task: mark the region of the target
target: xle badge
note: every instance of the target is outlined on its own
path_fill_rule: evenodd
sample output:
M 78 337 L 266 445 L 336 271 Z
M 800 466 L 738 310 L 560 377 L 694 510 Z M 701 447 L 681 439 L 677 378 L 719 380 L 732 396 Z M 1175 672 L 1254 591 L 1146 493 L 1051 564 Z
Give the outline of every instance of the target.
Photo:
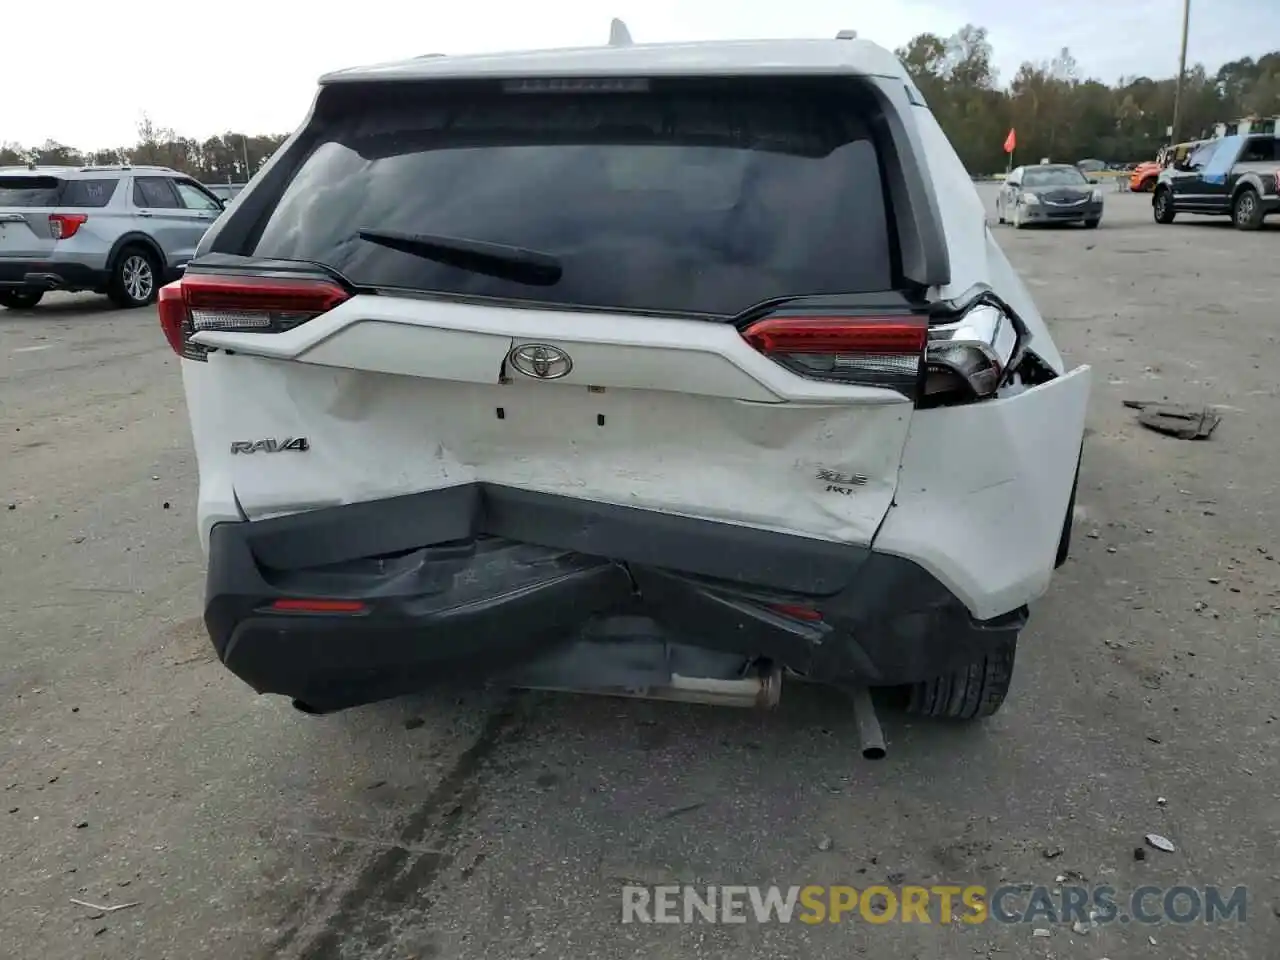
M 252 454 L 257 452 L 274 453 L 289 451 L 304 452 L 309 451 L 309 443 L 306 437 L 279 439 L 269 438 L 253 441 L 242 441 L 232 442 L 230 448 L 231 454 Z
M 816 474 L 817 479 L 826 484 L 825 492 L 833 492 L 848 496 L 853 494 L 853 487 L 864 485 L 869 481 L 865 475 L 854 473 L 847 473 L 823 468 L 819 468 Z

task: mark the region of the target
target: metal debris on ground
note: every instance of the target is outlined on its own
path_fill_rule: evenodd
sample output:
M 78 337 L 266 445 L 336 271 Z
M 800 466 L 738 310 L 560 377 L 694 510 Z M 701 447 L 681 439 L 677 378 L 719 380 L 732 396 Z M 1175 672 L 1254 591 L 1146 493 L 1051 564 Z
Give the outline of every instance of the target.
M 75 905 L 83 907 L 101 913 L 111 913 L 133 907 L 138 906 L 140 902 L 129 902 L 117 905 L 103 906 L 72 898 L 70 902 Z
M 1145 838 L 1147 844 L 1164 852 L 1174 853 L 1176 848 L 1172 841 L 1158 834 L 1150 833 Z
M 1209 407 L 1196 407 L 1185 404 L 1126 400 L 1124 406 L 1139 411 L 1139 423 L 1151 430 L 1182 439 L 1192 440 L 1207 439 L 1221 422 L 1221 415 Z
M 1038 928 L 1033 931 L 1033 936 L 1043 938 L 1049 937 L 1051 935 L 1049 930 L 1044 928 Z

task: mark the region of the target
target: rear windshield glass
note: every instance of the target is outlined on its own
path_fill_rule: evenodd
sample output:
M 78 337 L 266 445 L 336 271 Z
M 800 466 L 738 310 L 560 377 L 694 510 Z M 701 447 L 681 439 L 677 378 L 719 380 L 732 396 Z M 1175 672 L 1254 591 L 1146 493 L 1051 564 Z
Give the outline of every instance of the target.
M 295 173 L 250 249 L 227 252 L 325 262 L 359 285 L 602 308 L 732 315 L 764 300 L 789 295 L 850 293 L 892 289 L 893 264 L 879 161 L 868 131 L 850 103 L 849 88 L 773 81 L 687 82 L 630 92 L 528 93 L 488 85 L 419 92 L 376 86 L 377 102 L 353 104 L 322 124 L 308 157 Z M 513 245 L 554 256 L 563 266 L 559 281 L 545 287 L 469 272 L 359 239 L 362 228 Z
M 0 207 L 104 207 L 109 202 L 118 182 L 117 178 L 102 178 L 75 180 L 68 180 L 47 176 L 0 177 Z

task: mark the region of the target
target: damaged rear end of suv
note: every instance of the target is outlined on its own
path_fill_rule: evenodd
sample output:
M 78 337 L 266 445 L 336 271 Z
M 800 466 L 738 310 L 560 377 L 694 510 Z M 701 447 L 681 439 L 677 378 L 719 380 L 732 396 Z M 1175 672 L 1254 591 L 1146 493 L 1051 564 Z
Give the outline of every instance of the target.
M 445 684 L 471 682 L 770 705 L 784 674 L 843 687 L 903 687 L 919 713 L 967 720 L 994 712 L 1007 694 L 1019 632 L 1067 550 L 1089 382 L 1087 367 L 1067 372 L 1032 301 L 991 237 L 971 180 L 894 56 L 862 40 L 642 46 L 411 61 L 326 76 L 307 120 L 206 235 L 183 279 L 161 291 L 161 324 L 181 363 L 200 473 L 199 526 L 208 561 L 205 619 L 220 660 L 252 687 L 324 713 Z

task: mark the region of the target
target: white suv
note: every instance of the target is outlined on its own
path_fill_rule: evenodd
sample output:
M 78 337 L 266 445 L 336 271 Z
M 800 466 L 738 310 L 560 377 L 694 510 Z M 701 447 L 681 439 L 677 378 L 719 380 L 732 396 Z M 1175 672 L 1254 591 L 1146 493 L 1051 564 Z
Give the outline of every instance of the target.
M 326 712 L 464 678 L 559 688 L 769 701 L 782 674 L 845 687 L 904 687 L 918 713 L 966 720 L 995 712 L 1008 692 L 1018 634 L 1066 553 L 1091 374 L 1066 368 L 1036 307 L 993 238 L 971 179 L 898 60 L 860 39 L 652 45 L 415 60 L 327 75 L 306 121 L 205 236 L 183 279 L 161 290 L 160 322 L 181 364 L 200 471 L 199 526 L 208 558 L 206 622 L 221 660 L 258 691 L 285 694 L 307 710 Z

